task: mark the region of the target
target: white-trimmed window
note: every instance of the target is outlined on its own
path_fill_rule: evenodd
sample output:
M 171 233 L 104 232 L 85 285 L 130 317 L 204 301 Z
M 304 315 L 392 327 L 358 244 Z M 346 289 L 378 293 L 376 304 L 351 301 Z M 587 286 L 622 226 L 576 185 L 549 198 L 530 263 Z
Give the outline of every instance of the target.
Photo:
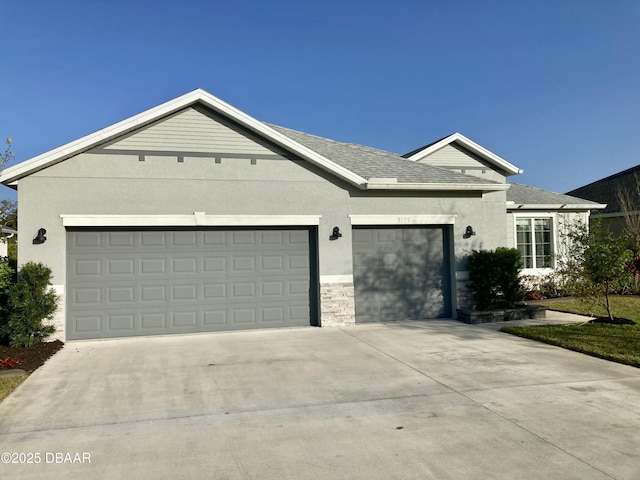
M 534 269 L 553 268 L 554 247 L 553 230 L 553 218 L 528 218 L 520 217 L 516 219 L 516 239 L 517 247 L 521 254 L 523 265 L 525 269 Z

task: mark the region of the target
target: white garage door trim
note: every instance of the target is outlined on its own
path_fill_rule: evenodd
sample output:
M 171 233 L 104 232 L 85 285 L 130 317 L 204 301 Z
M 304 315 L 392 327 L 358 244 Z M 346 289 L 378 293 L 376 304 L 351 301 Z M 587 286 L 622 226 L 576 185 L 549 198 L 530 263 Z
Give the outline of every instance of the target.
M 320 224 L 321 215 L 208 215 L 204 212 L 194 212 L 194 215 L 98 215 L 64 214 L 60 215 L 64 227 L 155 227 L 188 226 L 227 226 L 231 227 L 250 226 L 316 226 Z
M 359 215 L 349 215 L 351 225 L 366 225 L 370 226 L 381 225 L 455 225 L 456 215 L 406 215 L 402 214 L 392 215 L 387 214 L 379 215 Z

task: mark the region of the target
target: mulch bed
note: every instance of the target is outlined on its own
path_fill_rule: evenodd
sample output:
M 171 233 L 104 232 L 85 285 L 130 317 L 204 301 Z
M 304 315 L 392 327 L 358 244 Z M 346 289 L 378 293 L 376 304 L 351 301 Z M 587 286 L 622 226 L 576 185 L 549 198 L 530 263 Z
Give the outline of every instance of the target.
M 612 321 L 609 317 L 597 317 L 588 323 L 601 323 L 605 324 L 624 325 L 634 325 L 637 323 L 634 321 L 629 319 L 623 318 L 614 317 Z
M 54 354 L 63 347 L 64 343 L 58 340 L 49 342 L 45 342 L 33 347 L 27 348 L 18 348 L 0 345 L 0 359 L 4 359 L 8 357 L 15 359 L 24 358 L 24 362 L 15 367 L 30 373 L 34 371 L 46 362 Z

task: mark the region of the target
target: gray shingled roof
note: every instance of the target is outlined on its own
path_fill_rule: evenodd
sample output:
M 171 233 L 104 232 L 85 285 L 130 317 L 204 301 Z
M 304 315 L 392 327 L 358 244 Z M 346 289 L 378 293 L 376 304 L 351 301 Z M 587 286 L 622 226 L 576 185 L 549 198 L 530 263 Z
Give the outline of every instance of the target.
M 422 164 L 404 158 L 396 154 L 352 143 L 343 143 L 274 125 L 267 124 L 272 128 L 345 168 L 368 180 L 372 178 L 397 178 L 399 183 L 420 183 L 483 184 L 498 184 L 498 182 L 486 180 L 481 180 L 475 177 L 452 171 L 444 168 Z
M 596 202 L 607 204 L 607 208 L 603 210 L 603 213 L 618 213 L 622 211 L 618 194 L 619 191 L 628 193 L 634 210 L 640 210 L 640 192 L 638 188 L 638 182 L 637 178 L 640 178 L 640 165 L 639 165 L 599 180 L 573 190 L 567 194 L 580 196 Z
M 509 182 L 511 187 L 507 190 L 507 201 L 511 201 L 516 204 L 539 205 L 565 205 L 569 206 L 574 205 L 597 205 L 598 203 L 572 196 L 566 195 L 544 190 L 537 188 Z

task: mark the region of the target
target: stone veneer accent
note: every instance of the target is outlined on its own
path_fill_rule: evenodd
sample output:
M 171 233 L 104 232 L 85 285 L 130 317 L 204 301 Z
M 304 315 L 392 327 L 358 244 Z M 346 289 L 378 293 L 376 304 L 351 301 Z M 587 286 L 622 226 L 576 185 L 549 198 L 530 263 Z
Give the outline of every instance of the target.
M 64 333 L 65 325 L 65 303 L 64 286 L 60 285 L 53 285 L 53 289 L 59 297 L 58 306 L 53 318 L 44 322 L 55 326 L 56 330 L 47 340 L 48 341 L 58 340 L 65 341 L 65 331 Z
M 473 309 L 473 298 L 472 291 L 470 287 L 470 283 L 468 279 L 458 279 L 456 282 L 457 309 Z
M 320 327 L 335 327 L 355 325 L 355 314 L 354 287 L 353 283 L 329 283 L 320 285 Z

